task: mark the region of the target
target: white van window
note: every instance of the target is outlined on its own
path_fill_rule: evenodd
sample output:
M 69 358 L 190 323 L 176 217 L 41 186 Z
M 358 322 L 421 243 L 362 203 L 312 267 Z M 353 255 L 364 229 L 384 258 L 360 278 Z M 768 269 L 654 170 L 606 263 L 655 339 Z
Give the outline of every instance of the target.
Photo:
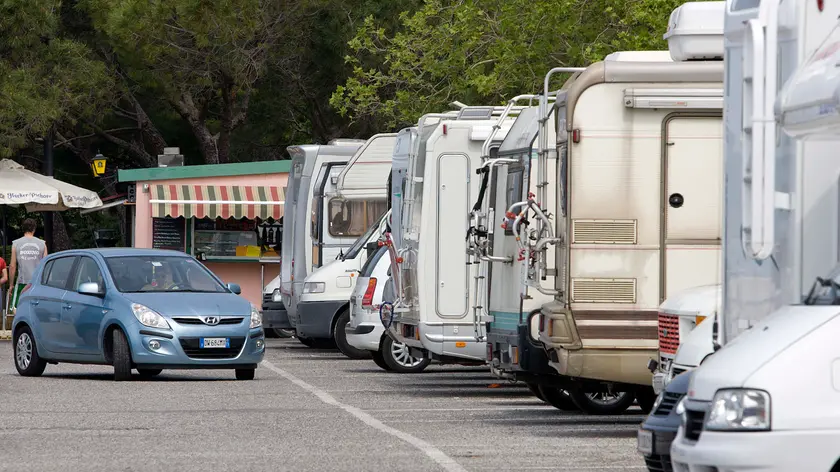
M 357 237 L 362 235 L 374 222 L 378 221 L 387 210 L 388 205 L 386 200 L 365 200 L 351 201 L 338 198 L 332 198 L 329 203 L 329 232 L 332 236 L 339 237 Z

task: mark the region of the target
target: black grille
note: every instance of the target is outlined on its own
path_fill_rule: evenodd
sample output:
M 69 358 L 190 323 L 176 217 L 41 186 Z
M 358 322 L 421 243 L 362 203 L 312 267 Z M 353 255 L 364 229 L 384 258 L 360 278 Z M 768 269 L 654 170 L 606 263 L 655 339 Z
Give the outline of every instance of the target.
M 199 318 L 175 317 L 172 319 L 179 324 L 192 325 L 201 325 L 206 324 Z M 236 317 L 232 318 L 221 318 L 219 324 L 220 325 L 232 325 L 241 323 L 244 318 L 242 317 Z
M 685 437 L 691 440 L 698 440 L 701 434 L 703 427 L 705 413 L 701 411 L 686 410 Z
M 245 337 L 230 337 L 230 348 L 200 348 L 200 338 L 196 337 L 182 337 L 180 341 L 181 346 L 188 357 L 196 359 L 225 359 L 237 357 L 245 343 Z
M 669 392 L 665 391 L 663 395 L 663 399 L 653 414 L 656 416 L 668 416 L 672 411 L 676 405 L 683 396 L 683 394 Z
M 654 455 L 650 456 L 645 456 L 645 461 L 649 472 L 673 472 L 670 455 Z
M 675 377 L 685 372 L 686 372 L 686 370 L 681 368 L 674 367 L 672 370 L 673 372 L 673 377 Z
M 264 293 L 262 299 L 263 303 L 269 302 L 267 303 L 273 302 L 273 293 Z

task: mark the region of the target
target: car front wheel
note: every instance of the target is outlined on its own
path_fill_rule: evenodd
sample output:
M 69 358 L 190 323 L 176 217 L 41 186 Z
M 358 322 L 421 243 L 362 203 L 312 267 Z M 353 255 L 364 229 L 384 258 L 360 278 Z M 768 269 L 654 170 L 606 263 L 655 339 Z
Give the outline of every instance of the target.
M 369 351 L 358 349 L 348 343 L 345 328 L 350 323 L 350 316 L 349 309 L 344 309 L 338 318 L 334 330 L 334 336 L 335 342 L 339 350 L 347 357 L 351 359 L 371 359 L 371 354 Z
M 130 348 L 126 336 L 121 329 L 118 328 L 113 331 L 113 350 L 112 355 L 114 371 L 114 381 L 126 381 L 131 379 L 131 357 Z
M 15 334 L 14 345 L 14 349 L 15 365 L 18 372 L 21 376 L 35 377 L 41 375 L 44 371 L 46 367 L 46 361 L 40 358 L 38 354 L 34 338 L 29 327 L 24 326 Z

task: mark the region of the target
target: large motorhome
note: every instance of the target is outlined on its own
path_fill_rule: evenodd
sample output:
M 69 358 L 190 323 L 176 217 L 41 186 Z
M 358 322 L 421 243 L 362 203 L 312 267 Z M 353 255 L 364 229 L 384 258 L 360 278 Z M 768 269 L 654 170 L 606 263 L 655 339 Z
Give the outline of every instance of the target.
M 397 134 L 375 134 L 360 148 L 340 172 L 332 171 L 326 163 L 314 189 L 309 232 L 311 239 L 313 270 L 304 277 L 301 292 L 295 291 L 292 297 L 297 313 L 293 316 L 297 337 L 305 342 L 323 344 L 335 340 L 344 353 L 354 357 L 367 357 L 367 353 L 354 349 L 345 342 L 343 328 L 349 321 L 349 302 L 358 272 L 366 259 L 367 252 L 361 250 L 366 243 L 378 240 L 384 226 L 383 215 L 388 207 L 388 183 L 391 167 L 391 161 Z
M 615 390 L 634 390 L 652 398 L 651 375 L 646 363 L 658 356 L 657 308 L 668 295 L 693 286 L 720 282 L 722 155 L 722 95 L 723 91 L 722 2 L 699 2 L 683 5 L 672 14 L 667 37 L 673 61 L 661 62 L 607 60 L 588 66 L 555 101 L 556 145 L 560 161 L 558 205 L 554 208 L 553 235 L 540 235 L 544 219 L 528 216 L 539 239 L 529 244 L 525 256 L 529 264 L 524 283 L 555 296 L 553 301 L 543 306 L 539 318 L 539 341 L 545 346 L 552 367 L 564 378 L 596 380 Z M 556 245 L 556 260 L 547 260 L 542 249 L 549 245 Z M 545 277 L 557 273 L 553 287 L 545 286 Z M 541 158 L 538 164 L 545 168 L 547 161 Z
M 394 305 L 393 320 L 386 323 L 392 336 L 414 349 L 428 352 L 432 358 L 442 361 L 484 363 L 486 358 L 483 337 L 483 326 L 478 321 L 472 308 L 475 304 L 477 267 L 469 263 L 467 252 L 467 237 L 474 228 L 470 228 L 470 210 L 479 193 L 481 181 L 475 174 L 482 162 L 483 143 L 494 130 L 495 118 L 503 111 L 503 107 L 465 107 L 457 113 L 428 115 L 420 119 L 415 149 L 411 155 L 403 198 L 400 235 L 401 245 L 395 251 L 399 258 L 397 275 L 394 281 L 398 298 Z M 501 129 L 495 132 L 498 145 L 512 125 L 511 119 L 503 123 Z
M 840 5 L 836 2 L 791 0 L 728 0 L 725 19 L 726 39 L 725 201 L 723 307 L 717 319 L 716 352 L 694 371 L 687 395 L 678 406 L 684 419 L 670 450 L 674 471 L 693 472 L 714 470 L 743 471 L 840 470 L 837 447 L 840 436 L 840 417 L 837 413 L 840 312 L 838 260 L 840 256 L 840 160 L 836 154 L 840 139 L 840 76 L 836 73 L 840 54 Z
M 322 188 L 332 183 L 346 164 L 364 143 L 358 140 L 337 140 L 325 145 L 307 145 L 291 146 L 287 149 L 292 161 L 284 211 L 284 229 L 281 253 L 280 294 L 292 328 L 295 328 L 297 311 L 295 293 L 299 296 L 306 275 L 315 267 L 319 267 L 321 258 L 313 258 L 313 254 L 324 255 L 312 249 L 317 243 L 311 230 L 310 218 L 313 210 L 318 211 L 319 207 L 315 198 Z M 304 343 L 310 342 L 304 339 Z

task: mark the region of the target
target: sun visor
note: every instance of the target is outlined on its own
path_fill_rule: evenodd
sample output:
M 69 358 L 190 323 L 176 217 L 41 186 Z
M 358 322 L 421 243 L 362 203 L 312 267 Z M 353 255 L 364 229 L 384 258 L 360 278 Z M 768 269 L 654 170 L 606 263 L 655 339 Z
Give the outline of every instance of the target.
M 837 25 L 812 56 L 798 68 L 787 82 L 778 96 L 774 109 L 776 116 L 786 134 L 801 139 L 838 139 L 840 133 L 840 61 L 840 25 Z

